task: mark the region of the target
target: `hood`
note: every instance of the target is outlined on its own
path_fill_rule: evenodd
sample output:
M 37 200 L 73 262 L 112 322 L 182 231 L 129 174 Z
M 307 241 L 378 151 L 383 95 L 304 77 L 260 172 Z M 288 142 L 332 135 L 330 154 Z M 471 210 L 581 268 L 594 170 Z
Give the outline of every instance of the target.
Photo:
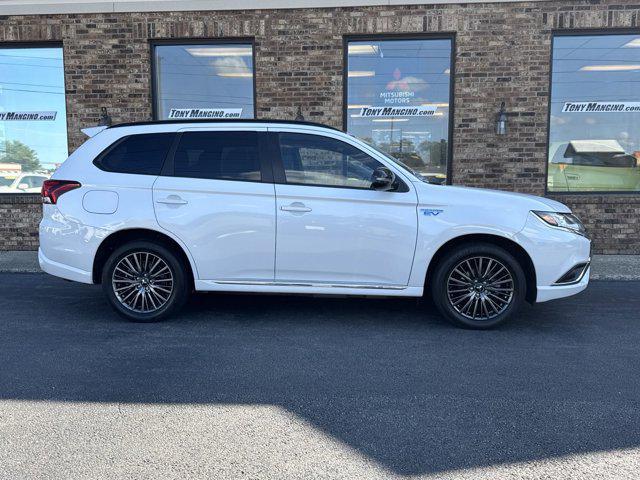
M 420 202 L 429 203 L 455 204 L 464 203 L 471 205 L 483 205 L 497 208 L 533 210 L 558 212 L 563 213 L 571 213 L 569 207 L 557 201 L 548 198 L 527 194 L 480 188 L 437 185 L 432 185 L 421 182 L 414 183 L 418 191 Z

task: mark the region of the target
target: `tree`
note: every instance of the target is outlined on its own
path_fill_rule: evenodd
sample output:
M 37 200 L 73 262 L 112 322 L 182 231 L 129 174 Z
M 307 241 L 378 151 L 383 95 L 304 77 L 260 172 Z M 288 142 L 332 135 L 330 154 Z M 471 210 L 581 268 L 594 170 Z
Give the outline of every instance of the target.
M 36 152 L 31 148 L 18 140 L 9 140 L 5 142 L 5 153 L 0 159 L 2 162 L 22 164 L 22 170 L 26 172 L 35 171 L 41 168 L 41 166 Z

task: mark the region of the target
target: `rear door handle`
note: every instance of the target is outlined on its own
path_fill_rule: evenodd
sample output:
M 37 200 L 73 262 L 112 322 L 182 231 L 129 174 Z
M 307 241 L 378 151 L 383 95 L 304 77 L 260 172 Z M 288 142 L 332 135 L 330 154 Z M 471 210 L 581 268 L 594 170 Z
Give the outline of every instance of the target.
M 184 205 L 188 203 L 189 202 L 176 195 L 169 195 L 168 197 L 161 199 L 156 200 L 156 203 L 171 205 Z
M 295 202 L 287 206 L 282 206 L 279 208 L 283 211 L 299 213 L 305 213 L 310 212 L 313 210 L 310 208 L 305 206 L 303 203 L 299 202 Z

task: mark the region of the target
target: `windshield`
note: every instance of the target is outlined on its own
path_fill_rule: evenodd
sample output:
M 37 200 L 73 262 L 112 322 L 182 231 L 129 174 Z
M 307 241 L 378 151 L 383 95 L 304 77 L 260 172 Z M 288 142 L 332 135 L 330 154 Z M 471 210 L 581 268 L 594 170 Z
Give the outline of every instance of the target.
M 14 179 L 15 178 L 4 177 L 0 177 L 0 186 L 9 186 L 13 183 Z

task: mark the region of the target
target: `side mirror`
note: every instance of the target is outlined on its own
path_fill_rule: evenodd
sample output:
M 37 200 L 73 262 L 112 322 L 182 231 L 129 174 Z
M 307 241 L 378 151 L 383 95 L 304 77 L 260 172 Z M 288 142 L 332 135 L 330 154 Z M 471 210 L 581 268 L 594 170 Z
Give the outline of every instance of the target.
M 17 189 L 22 190 L 27 190 L 29 187 L 30 186 L 26 183 L 20 183 L 19 185 L 18 183 Z
M 396 176 L 391 170 L 386 167 L 379 167 L 372 173 L 372 181 L 371 188 L 375 190 L 384 191 L 390 191 L 396 189 Z

